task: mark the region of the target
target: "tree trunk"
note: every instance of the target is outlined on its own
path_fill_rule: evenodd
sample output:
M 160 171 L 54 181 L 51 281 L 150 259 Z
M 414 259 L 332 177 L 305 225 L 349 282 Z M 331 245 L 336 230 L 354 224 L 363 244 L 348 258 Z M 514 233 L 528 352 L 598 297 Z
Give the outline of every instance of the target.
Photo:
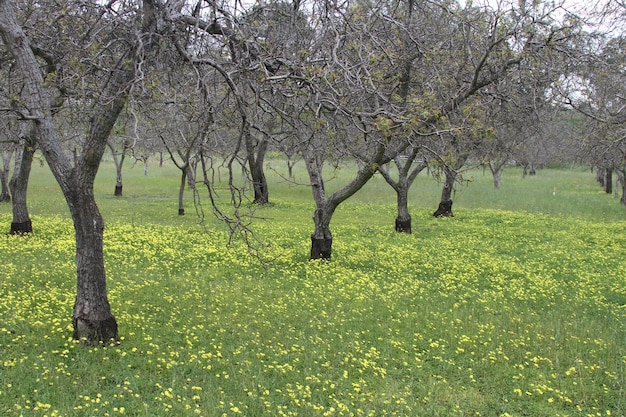
M 618 185 L 619 183 L 619 187 L 621 190 L 621 195 L 620 200 L 621 204 L 626 205 L 626 170 L 622 169 L 618 169 L 617 171 L 616 169 L 617 181 Z
M 612 176 L 612 169 L 608 168 L 604 168 L 604 190 L 607 194 L 611 194 L 613 190 L 612 189 L 613 185 Z
M 412 232 L 411 217 L 408 208 L 408 194 L 409 188 L 407 184 L 403 184 L 403 181 L 400 181 L 396 189 L 397 199 L 397 217 L 395 221 L 395 228 L 396 232 L 411 234 Z
M 76 191 L 65 191 L 66 197 L 75 227 L 77 276 L 77 292 L 74 306 L 73 321 L 74 330 L 73 337 L 78 340 L 82 340 L 89 344 L 100 342 L 105 343 L 118 340 L 118 330 L 117 323 L 111 311 L 107 296 L 103 251 L 103 242 L 104 222 L 95 202 L 92 185 L 87 185 L 83 187 L 75 187 Z
M 185 188 L 187 181 L 187 174 L 189 166 L 190 165 L 186 164 L 181 168 L 181 178 L 179 187 L 178 204 L 178 215 L 182 216 L 185 214 L 184 203 L 184 194 Z
M 116 183 L 114 192 L 114 196 L 123 196 L 123 184 L 122 169 L 126 154 L 127 144 L 128 143 L 124 142 L 123 149 L 119 158 L 117 153 L 114 147 L 111 143 L 107 143 L 111 151 L 114 162 L 116 169 Z
M 254 191 L 254 198 L 253 203 L 262 205 L 269 203 L 269 193 L 267 181 L 264 172 L 264 159 L 268 145 L 268 141 L 264 139 L 258 140 L 255 141 L 248 129 L 245 134 L 246 138 L 247 158 Z
M 504 168 L 504 163 L 500 163 L 490 160 L 489 162 L 489 166 L 492 173 L 494 186 L 497 189 L 499 189 L 501 185 L 502 181 L 502 177 Z
M 14 152 L 13 147 L 7 151 L 3 153 L 3 168 L 0 174 L 0 182 L 1 186 L 0 197 L 0 202 L 10 202 L 11 198 L 9 188 L 10 163 Z
M 27 193 L 28 183 L 35 151 L 32 145 L 28 139 L 21 149 L 19 149 L 15 156 L 15 166 L 13 175 L 10 181 L 10 186 L 12 198 L 13 219 L 11 225 L 10 233 L 14 235 L 19 234 L 26 234 L 32 232 L 32 223 L 29 215 L 27 203 Z
M 457 171 L 450 168 L 445 168 L 445 174 L 446 178 L 444 184 L 441 197 L 441 200 L 438 208 L 433 214 L 434 217 L 453 217 L 452 206 L 452 200 L 451 198 L 455 180 L 457 175 Z
M 311 236 L 311 245 L 310 260 L 321 259 L 331 260 L 332 252 L 332 234 L 330 228 L 330 222 L 334 211 L 334 207 L 327 204 L 328 202 L 325 196 L 325 188 L 322 175 L 323 160 L 319 159 L 314 152 L 305 153 L 305 160 L 310 179 L 313 196 L 316 206 L 313 216 L 314 226 L 314 232 Z
M 330 228 L 330 221 L 332 217 L 332 210 L 327 206 L 325 206 L 316 208 L 313 218 L 315 227 L 314 232 L 311 236 L 311 249 L 310 258 L 311 260 L 320 259 L 330 260 L 332 253 L 332 242 L 333 240 Z

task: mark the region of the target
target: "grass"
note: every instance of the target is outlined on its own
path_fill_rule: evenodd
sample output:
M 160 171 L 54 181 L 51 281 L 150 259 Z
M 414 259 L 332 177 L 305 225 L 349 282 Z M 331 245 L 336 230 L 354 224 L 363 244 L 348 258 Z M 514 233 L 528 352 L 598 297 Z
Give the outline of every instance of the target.
M 71 340 L 71 315 L 75 286 L 72 227 L 63 202 L 45 167 L 34 167 L 29 196 L 35 234 L 24 238 L 5 236 L 0 239 L 0 416 L 264 416 L 620 416 L 626 414 L 625 376 L 626 356 L 626 213 L 615 199 L 602 193 L 587 170 L 541 170 L 536 177 L 522 179 L 520 170 L 508 169 L 501 190 L 493 190 L 488 176 L 477 170 L 465 174 L 475 180 L 455 193 L 455 218 L 433 219 L 430 215 L 438 203 L 439 185 L 424 175 L 412 190 L 413 236 L 394 234 L 394 195 L 379 177 L 338 210 L 332 226 L 335 238 L 333 262 L 308 262 L 313 207 L 308 189 L 283 182 L 271 173 L 270 205 L 255 212 L 266 219 L 254 222 L 258 235 L 271 244 L 263 254 L 272 260 L 264 267 L 249 257 L 240 241 L 227 247 L 224 226 L 210 221 L 208 233 L 199 227 L 196 215 L 177 216 L 177 173 L 172 167 L 153 167 L 146 178 L 139 167 L 126 170 L 125 197 L 113 198 L 114 169 L 105 162 L 96 185 L 97 197 L 107 224 L 105 246 L 110 299 L 123 339 L 120 345 L 86 349 Z M 0 227 L 9 230 L 10 206 L 1 205 Z M 347 171 L 345 167 L 328 186 L 338 186 Z M 269 162 L 277 171 L 285 168 L 279 160 Z M 305 179 L 302 166 L 295 177 Z

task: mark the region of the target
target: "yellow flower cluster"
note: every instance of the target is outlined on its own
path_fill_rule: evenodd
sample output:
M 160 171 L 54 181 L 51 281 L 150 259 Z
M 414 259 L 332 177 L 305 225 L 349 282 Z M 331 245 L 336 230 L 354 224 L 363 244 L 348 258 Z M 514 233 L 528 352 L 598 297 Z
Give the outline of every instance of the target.
M 36 217 L 33 236 L 0 238 L 0 416 L 113 416 L 117 415 L 184 416 L 406 416 L 422 415 L 521 416 L 602 416 L 626 414 L 623 392 L 626 364 L 626 225 L 495 211 L 474 211 L 462 217 L 440 221 L 424 216 L 413 221 L 428 224 L 407 237 L 378 226 L 363 227 L 355 222 L 334 226 L 333 262 L 307 262 L 309 223 L 258 222 L 257 232 L 273 243 L 263 255 L 272 260 L 264 266 L 247 255 L 243 241 L 224 247 L 225 234 L 178 227 L 118 224 L 107 225 L 105 243 L 109 298 L 123 338 L 119 345 L 88 349 L 71 340 L 71 316 L 75 286 L 72 228 L 67 219 Z

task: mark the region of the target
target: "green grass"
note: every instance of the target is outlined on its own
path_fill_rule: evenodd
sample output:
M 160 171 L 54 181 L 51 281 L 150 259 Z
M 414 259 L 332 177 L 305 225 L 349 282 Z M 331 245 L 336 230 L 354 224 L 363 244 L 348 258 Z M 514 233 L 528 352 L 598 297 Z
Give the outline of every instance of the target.
M 412 189 L 413 236 L 394 234 L 394 195 L 379 176 L 338 210 L 332 225 L 334 240 L 333 262 L 308 262 L 313 205 L 307 188 L 283 182 L 271 173 L 270 206 L 256 209 L 255 231 L 269 246 L 263 254 L 270 261 L 265 267 L 249 257 L 240 241 L 226 247 L 225 227 L 210 220 L 207 233 L 199 227 L 189 195 L 186 217 L 177 216 L 177 173 L 173 167 L 153 167 L 146 178 L 139 166 L 125 172 L 124 198 L 113 198 L 114 175 L 111 165 L 105 163 L 96 182 L 97 197 L 107 224 L 105 246 L 110 299 L 123 339 L 120 345 L 88 349 L 71 340 L 71 315 L 75 286 L 72 226 L 56 185 L 44 167 L 34 167 L 29 196 L 35 234 L 24 238 L 4 236 L 0 239 L 0 416 L 238 416 L 601 416 L 626 414 L 626 315 L 626 213 L 617 200 L 602 193 L 587 170 L 545 170 L 525 180 L 517 168 L 507 170 L 501 190 L 493 190 L 490 177 L 477 170 L 464 174 L 475 179 L 455 193 L 455 218 L 435 219 L 430 216 L 438 204 L 439 184 L 423 175 Z M 11 218 L 9 205 L 0 205 L 0 227 L 8 231 Z M 328 186 L 337 187 L 349 172 L 345 167 Z M 269 162 L 277 171 L 286 169 L 279 160 Z M 304 182 L 304 170 L 300 166 L 295 178 Z

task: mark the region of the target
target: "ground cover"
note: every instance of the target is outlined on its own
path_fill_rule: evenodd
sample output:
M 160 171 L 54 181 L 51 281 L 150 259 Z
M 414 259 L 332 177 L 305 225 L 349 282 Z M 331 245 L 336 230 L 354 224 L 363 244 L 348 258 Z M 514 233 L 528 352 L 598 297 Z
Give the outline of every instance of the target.
M 499 209 L 477 206 L 491 195 L 487 178 L 478 176 L 468 189 L 459 191 L 456 218 L 432 219 L 429 197 L 437 198 L 437 186 L 424 182 L 416 190 L 423 194 L 413 202 L 414 234 L 409 236 L 393 233 L 394 206 L 381 196 L 386 192 L 377 181 L 336 214 L 333 262 L 308 262 L 311 206 L 301 189 L 286 183 L 275 183 L 273 205 L 257 209 L 256 231 L 270 245 L 264 252 L 265 266 L 249 256 L 238 240 L 227 248 L 224 228 L 211 222 L 206 233 L 192 216 L 175 216 L 176 181 L 165 176 L 154 190 L 141 188 L 121 199 L 113 199 L 103 180 L 100 200 L 107 224 L 105 246 L 110 302 L 120 325 L 121 343 L 103 348 L 85 348 L 71 340 L 71 316 L 75 282 L 72 226 L 53 193 L 36 194 L 45 179 L 37 177 L 32 186 L 35 234 L 27 237 L 1 236 L 0 249 L 0 415 L 7 416 L 194 416 L 282 416 L 453 416 L 622 416 L 626 411 L 626 262 L 626 224 L 619 216 L 623 209 L 611 198 L 597 192 L 590 173 L 569 170 L 547 172 L 532 184 L 512 173 L 507 180 L 529 188 L 505 189 L 490 202 Z M 10 206 L 0 206 L 0 227 L 8 230 Z M 552 196 L 553 183 L 558 183 L 557 196 Z M 482 196 L 474 200 L 472 186 Z

